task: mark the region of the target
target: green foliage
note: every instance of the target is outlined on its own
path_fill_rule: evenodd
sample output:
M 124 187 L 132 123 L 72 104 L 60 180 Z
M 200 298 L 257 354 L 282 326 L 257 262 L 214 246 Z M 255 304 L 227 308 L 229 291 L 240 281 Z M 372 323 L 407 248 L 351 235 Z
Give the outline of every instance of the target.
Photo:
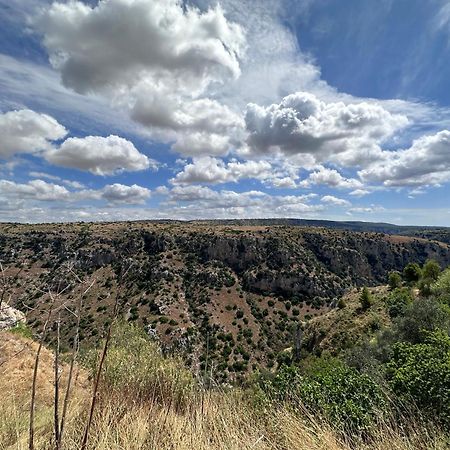
M 423 278 L 428 280 L 435 281 L 438 279 L 441 271 L 441 269 L 438 263 L 434 260 L 427 260 L 423 266 L 422 270 L 422 274 Z
M 423 342 L 426 332 L 441 330 L 450 331 L 450 313 L 448 308 L 437 301 L 433 298 L 421 298 L 406 306 L 403 317 L 400 317 L 396 323 L 395 331 L 397 340 L 415 343 Z
M 260 384 L 264 392 L 277 401 L 286 401 L 295 404 L 300 402 L 313 411 L 325 415 L 338 428 L 347 430 L 362 431 L 366 430 L 383 410 L 386 404 L 384 396 L 379 386 L 366 375 L 362 374 L 339 361 L 334 359 L 328 359 L 325 364 L 322 360 L 316 368 L 310 368 L 310 375 L 302 374 L 301 370 L 294 366 L 282 366 L 271 379 L 261 379 Z
M 369 309 L 373 302 L 372 297 L 367 287 L 364 287 L 362 290 L 359 300 L 360 300 L 361 306 L 362 309 L 365 310 Z
M 392 291 L 387 299 L 386 303 L 388 312 L 391 318 L 394 318 L 399 316 L 403 316 L 407 306 L 412 303 L 412 299 L 411 292 L 409 288 L 397 288 Z
M 388 363 L 388 378 L 394 392 L 402 399 L 414 402 L 424 412 L 429 413 L 432 417 L 437 418 L 448 428 L 450 428 L 450 338 L 446 333 L 440 332 L 427 333 L 424 343 L 417 344 L 405 343 L 394 344 L 392 360 Z
M 347 306 L 345 300 L 342 298 L 340 298 L 337 304 L 337 307 L 340 309 L 342 309 L 346 307 Z
M 9 328 L 9 332 L 19 335 L 28 339 L 32 339 L 33 335 L 32 330 L 28 327 L 26 323 L 22 322 L 18 322 L 16 326 L 10 329 Z
M 417 263 L 410 263 L 404 268 L 403 272 L 403 276 L 404 280 L 408 283 L 413 284 L 419 281 L 422 275 L 422 271 L 420 267 Z
M 418 287 L 422 296 L 428 296 L 432 294 L 432 290 L 431 287 L 434 282 L 436 282 L 439 277 L 440 273 L 440 267 L 438 263 L 434 260 L 427 260 L 422 269 L 422 277 L 418 283 Z
M 402 279 L 400 273 L 396 271 L 392 271 L 391 273 L 390 271 L 388 278 L 388 282 L 389 288 L 393 290 L 394 289 L 400 288 L 402 284 Z
M 442 272 L 436 281 L 436 282 L 431 285 L 431 290 L 432 294 L 436 296 L 440 301 L 450 306 L 450 268 L 448 268 Z

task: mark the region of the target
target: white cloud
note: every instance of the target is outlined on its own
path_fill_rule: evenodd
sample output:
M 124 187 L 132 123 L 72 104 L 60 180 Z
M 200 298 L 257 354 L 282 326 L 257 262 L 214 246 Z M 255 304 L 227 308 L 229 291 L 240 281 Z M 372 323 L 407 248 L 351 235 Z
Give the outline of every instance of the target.
M 25 184 L 21 184 L 6 180 L 0 180 L 0 191 L 3 196 L 13 199 L 30 199 L 42 201 L 57 201 L 66 200 L 70 197 L 70 193 L 64 186 L 48 183 L 42 180 L 32 180 Z
M 202 12 L 177 0 L 104 0 L 92 7 L 75 0 L 66 4 L 55 2 L 34 21 L 35 26 L 43 35 L 43 42 L 49 53 L 52 65 L 61 72 L 64 85 L 82 93 L 96 92 L 107 95 L 115 105 L 129 111 L 134 120 L 148 127 L 154 137 L 165 142 L 173 142 L 175 151 L 191 156 L 201 154 L 225 154 L 233 144 L 233 136 L 242 134 L 243 122 L 239 115 L 216 100 L 203 96 L 211 84 L 220 84 L 240 75 L 239 61 L 245 50 L 244 32 L 240 26 L 227 20 L 220 5 Z
M 194 158 L 192 163 L 185 166 L 182 172 L 179 172 L 171 181 L 175 184 L 186 184 L 203 182 L 213 184 L 231 182 L 236 182 L 242 179 L 254 178 L 259 179 L 271 178 L 272 167 L 270 163 L 266 161 L 249 161 L 241 162 L 234 160 L 230 162 L 226 163 L 220 159 L 208 157 Z
M 28 204 L 30 208 L 38 202 L 51 202 L 57 204 L 75 203 L 92 200 L 96 201 L 100 200 L 112 205 L 121 204 L 143 204 L 151 197 L 151 191 L 147 188 L 136 185 L 128 186 L 117 183 L 105 186 L 99 189 L 81 189 L 69 190 L 60 184 L 50 183 L 40 179 L 35 179 L 24 183 L 18 183 L 7 180 L 0 180 L 0 191 L 1 195 L 0 200 L 4 205 L 9 205 L 10 209 L 16 204 L 24 205 Z
M 385 212 L 386 210 L 385 208 L 379 205 L 373 205 L 373 204 L 369 206 L 359 207 L 353 207 L 348 210 L 349 215 L 350 214 L 354 213 L 359 214 L 369 214 Z
M 325 103 L 312 94 L 304 92 L 299 92 L 284 97 L 280 103 L 264 107 L 254 104 L 249 104 L 245 116 L 247 130 L 250 134 L 248 141 L 250 152 L 254 154 L 281 154 L 287 157 L 299 154 L 310 154 L 316 162 L 333 161 L 345 166 L 359 165 L 377 158 L 381 151 L 379 144 L 407 125 L 408 120 L 405 116 L 392 114 L 382 107 L 371 103 L 346 104 L 342 102 Z
M 344 199 L 340 198 L 330 195 L 326 195 L 321 198 L 321 202 L 324 203 L 334 206 L 350 206 L 351 204 L 350 202 Z
M 105 186 L 101 191 L 101 197 L 109 202 L 114 204 L 121 203 L 138 204 L 142 204 L 146 202 L 150 197 L 151 193 L 149 189 L 139 186 L 135 184 L 131 186 L 122 185 L 122 184 L 115 183 L 115 184 Z
M 313 216 L 324 209 L 323 205 L 310 204 L 310 200 L 315 196 L 307 195 L 274 196 L 258 191 L 237 192 L 226 190 L 216 191 L 204 186 L 175 186 L 168 194 L 167 208 L 163 206 L 162 210 L 170 209 L 172 215 L 188 218 L 227 217 L 285 217 L 302 215 Z
M 337 170 L 327 168 L 322 166 L 316 171 L 310 173 L 307 179 L 302 181 L 300 184 L 303 187 L 308 187 L 312 185 L 325 185 L 336 188 L 341 189 L 354 189 L 362 187 L 362 183 L 358 180 L 353 178 L 346 178 L 341 175 Z
M 356 189 L 348 194 L 357 197 L 362 197 L 366 195 L 370 194 L 370 191 L 369 191 L 365 189 Z
M 274 178 L 270 180 L 268 180 L 270 184 L 274 187 L 282 189 L 293 189 L 297 187 L 298 187 L 296 182 L 292 177 L 288 176 L 287 177 L 279 178 Z
M 414 141 L 410 147 L 404 150 L 392 151 L 384 151 L 380 157 L 378 162 L 359 172 L 361 179 L 370 182 L 380 182 L 387 186 L 414 186 L 437 185 L 445 182 L 450 181 L 450 131 L 445 130 L 430 136 L 424 136 Z
M 66 179 L 62 179 L 61 177 L 45 173 L 45 172 L 34 171 L 30 171 L 28 176 L 39 179 L 42 178 L 47 179 L 53 181 L 58 181 L 67 186 L 71 188 L 77 189 L 81 189 L 85 187 L 84 186 L 83 184 L 77 181 L 68 180 Z
M 96 175 L 111 175 L 125 171 L 137 171 L 146 169 L 150 167 L 156 167 L 156 162 L 139 152 L 131 142 L 118 136 L 111 135 L 107 137 L 89 136 L 82 138 L 68 138 L 58 149 L 51 149 L 44 153 L 46 160 L 56 165 L 88 171 Z
M 218 6 L 203 13 L 176 0 L 103 0 L 93 7 L 79 1 L 65 3 L 55 2 L 34 22 L 44 36 L 43 42 L 49 52 L 52 64 L 61 71 L 64 84 L 80 92 L 99 91 L 109 88 L 119 88 L 133 86 L 141 82 L 155 85 L 169 73 L 174 77 L 178 77 L 183 85 L 216 79 L 221 80 L 224 70 L 237 77 L 240 72 L 238 60 L 242 53 L 245 40 L 241 28 L 225 19 L 222 9 Z
M 5 159 L 21 153 L 34 153 L 51 148 L 51 142 L 63 138 L 67 133 L 66 129 L 53 118 L 45 114 L 40 114 L 30 110 L 19 110 L 17 111 L 10 111 L 0 115 L 0 157 Z

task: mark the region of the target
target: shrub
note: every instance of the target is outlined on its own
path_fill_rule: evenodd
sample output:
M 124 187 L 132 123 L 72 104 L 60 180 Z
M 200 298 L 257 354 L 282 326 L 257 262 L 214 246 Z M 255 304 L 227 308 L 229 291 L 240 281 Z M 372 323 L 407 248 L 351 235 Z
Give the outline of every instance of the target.
M 359 298 L 362 309 L 365 310 L 369 309 L 372 303 L 372 297 L 367 287 L 364 287 Z
M 422 272 L 420 266 L 416 263 L 410 263 L 404 268 L 403 273 L 403 277 L 406 282 L 412 284 L 418 282 L 422 275 Z
M 425 412 L 439 419 L 444 426 L 450 428 L 450 337 L 445 333 L 440 331 L 427 334 L 424 343 L 417 344 L 405 343 L 394 344 L 392 360 L 388 363 L 388 378 L 394 392 L 404 400 L 411 400 Z
M 311 375 L 302 375 L 300 369 L 294 366 L 282 366 L 272 379 L 262 381 L 262 389 L 272 398 L 290 402 L 295 404 L 300 402 L 313 411 L 324 415 L 339 429 L 364 431 L 368 429 L 378 415 L 382 413 L 386 405 L 386 401 L 379 386 L 366 375 L 362 374 L 339 361 L 332 359 L 315 370 L 313 367 Z
M 450 331 L 450 313 L 447 306 L 441 304 L 433 298 L 419 299 L 406 306 L 403 316 L 396 321 L 396 332 L 398 340 L 414 343 L 422 342 L 427 331 L 430 332 L 440 330 Z
M 441 270 L 441 269 L 438 263 L 434 260 L 427 260 L 423 266 L 422 271 L 422 275 L 424 279 L 427 279 L 432 281 L 436 281 L 439 277 Z
M 412 298 L 411 294 L 410 289 L 406 288 L 397 288 L 391 292 L 386 302 L 388 312 L 391 318 L 394 318 L 399 316 L 403 316 L 405 310 L 408 305 L 412 303 Z
M 436 281 L 431 286 L 431 291 L 441 302 L 445 303 L 450 306 L 450 268 L 448 268 L 442 272 Z
M 396 271 L 394 271 L 389 273 L 388 282 L 389 288 L 393 290 L 401 287 L 402 281 L 400 273 Z

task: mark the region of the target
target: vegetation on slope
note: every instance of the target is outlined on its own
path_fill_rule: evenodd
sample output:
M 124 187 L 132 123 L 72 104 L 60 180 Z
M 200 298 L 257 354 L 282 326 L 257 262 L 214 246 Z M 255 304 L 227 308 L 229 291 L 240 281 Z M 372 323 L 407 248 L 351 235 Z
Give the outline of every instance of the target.
M 63 249 L 60 266 L 55 264 L 57 253 L 45 244 L 37 253 L 43 258 L 33 262 L 36 249 L 19 233 L 2 248 L 8 264 L 2 275 L 2 298 L 20 299 L 31 320 L 31 328 L 19 327 L 14 334 L 0 333 L 0 387 L 7 393 L 0 422 L 0 448 L 26 448 L 32 436 L 34 449 L 93 448 L 167 449 L 204 448 L 318 449 L 449 448 L 450 420 L 450 268 L 440 272 L 448 256 L 446 245 L 412 240 L 307 230 L 296 233 L 282 228 L 273 232 L 253 228 L 248 236 L 241 236 L 242 229 L 190 230 L 182 237 L 164 225 L 162 231 L 134 230 L 122 241 L 122 229 L 105 240 L 103 252 L 85 255 L 93 237 L 79 236 L 78 250 Z M 346 286 L 351 289 L 339 300 L 329 297 L 319 314 L 310 317 L 304 309 L 315 297 L 299 297 L 297 286 L 285 280 L 312 280 L 303 276 L 313 270 L 312 292 L 331 282 L 330 290 Z M 70 399 L 63 437 L 58 440 L 66 397 Z M 11 249 L 25 256 L 23 267 L 13 267 Z M 72 362 L 79 374 L 65 394 Z M 22 270 L 35 287 L 33 296 L 23 283 Z M 133 257 L 116 259 L 125 246 Z M 263 286 L 282 286 L 279 292 L 265 292 Z M 383 276 L 387 286 L 373 287 Z M 350 259 L 356 267 L 342 269 Z M 72 235 L 63 245 L 75 245 Z M 430 255 L 438 257 L 439 262 L 425 259 Z M 24 381 L 16 384 L 14 373 Z M 51 351 L 39 346 L 45 342 Z

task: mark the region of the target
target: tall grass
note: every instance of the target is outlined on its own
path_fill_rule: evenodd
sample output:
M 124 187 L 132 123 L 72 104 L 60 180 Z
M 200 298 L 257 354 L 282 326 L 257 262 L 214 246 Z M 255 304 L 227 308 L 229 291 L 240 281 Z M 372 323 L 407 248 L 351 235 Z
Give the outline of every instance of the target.
M 294 409 L 284 404 L 273 404 L 268 408 L 260 408 L 250 393 L 235 388 L 204 391 L 179 359 L 163 357 L 155 343 L 149 342 L 138 328 L 120 326 L 114 330 L 100 381 L 97 406 L 94 412 L 87 449 L 94 450 L 248 450 L 252 449 L 297 450 L 370 450 L 449 449 L 444 434 L 416 420 L 402 421 L 409 425 L 401 427 L 387 419 L 376 427 L 376 431 L 362 440 L 338 430 L 323 418 L 312 414 L 299 405 Z M 0 368 L 0 389 L 4 392 L 0 410 L 0 450 L 19 450 L 27 448 L 29 389 L 32 377 L 32 352 L 29 360 L 11 361 Z M 35 423 L 35 449 L 54 449 L 52 394 L 52 362 L 53 355 L 45 349 L 41 361 L 42 370 L 38 378 Z M 90 389 L 85 383 L 75 382 L 68 407 L 66 428 L 62 443 L 62 449 L 79 449 L 90 407 Z M 96 353 L 86 355 L 85 362 L 91 368 L 91 378 L 95 373 Z M 24 379 L 19 383 L 4 370 L 14 371 Z M 61 377 L 61 390 L 67 383 L 67 375 Z M 84 380 L 87 374 L 82 371 L 78 379 Z M 63 366 L 63 374 L 68 372 L 68 367 Z

